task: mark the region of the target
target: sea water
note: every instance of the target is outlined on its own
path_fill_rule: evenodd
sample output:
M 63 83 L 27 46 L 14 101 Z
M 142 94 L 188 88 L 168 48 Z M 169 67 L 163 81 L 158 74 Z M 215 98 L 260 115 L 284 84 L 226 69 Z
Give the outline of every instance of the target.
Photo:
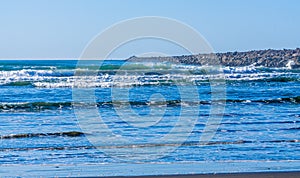
M 0 62 L 0 166 L 7 168 L 29 165 L 29 169 L 36 169 L 40 165 L 66 165 L 84 167 L 84 165 L 101 165 L 106 169 L 110 170 L 110 175 L 132 175 L 112 168 L 120 165 L 134 169 L 134 164 L 141 165 L 155 165 L 155 174 L 174 173 L 189 173 L 184 171 L 178 171 L 181 163 L 190 165 L 235 162 L 259 162 L 266 166 L 270 162 L 282 162 L 279 167 L 283 170 L 289 167 L 288 162 L 300 162 L 300 70 L 283 68 L 269 68 L 248 66 L 244 67 L 220 67 L 217 73 L 207 73 L 205 66 L 150 62 L 133 62 L 122 60 L 106 60 L 99 66 L 91 61 L 79 66 L 77 60 L 39 60 L 25 61 L 9 60 Z M 74 92 L 85 89 L 93 92 L 93 104 L 101 121 L 113 136 L 111 140 L 103 134 L 95 132 L 96 124 L 90 130 L 82 128 L 83 124 L 76 111 L 80 107 L 74 99 Z M 223 102 L 225 108 L 218 114 L 223 117 L 216 124 L 212 139 L 201 142 L 200 138 L 209 118 L 213 103 L 212 80 L 220 81 L 223 80 L 225 96 L 216 102 Z M 184 118 L 189 124 L 177 127 L 183 108 L 191 112 L 196 108 L 197 112 Z M 186 138 L 181 139 L 169 140 L 163 136 L 181 132 Z M 210 167 L 189 167 L 189 172 L 201 173 Z M 135 113 L 141 120 L 130 122 L 125 117 L 130 117 L 130 113 Z M 98 145 L 91 139 L 100 136 L 106 140 Z M 158 165 L 173 165 L 172 170 L 159 169 Z M 159 116 L 156 120 L 145 120 L 154 110 L 158 111 L 148 118 Z M 97 174 L 109 175 L 100 166 Z M 147 150 L 144 155 L 136 149 Z M 164 152 L 161 148 L 170 148 L 171 151 Z M 174 128 L 180 128 L 178 132 L 172 132 Z M 138 159 L 132 159 L 137 151 Z M 80 172 L 83 174 L 88 169 L 84 169 Z M 188 92 L 197 91 L 197 95 Z M 90 116 L 87 109 L 86 118 Z M 126 92 L 126 95 L 115 96 Z M 123 146 L 127 151 L 121 151 Z M 121 138 L 127 140 L 122 143 Z M 183 95 L 188 96 L 182 100 Z M 182 95 L 181 91 L 187 92 Z

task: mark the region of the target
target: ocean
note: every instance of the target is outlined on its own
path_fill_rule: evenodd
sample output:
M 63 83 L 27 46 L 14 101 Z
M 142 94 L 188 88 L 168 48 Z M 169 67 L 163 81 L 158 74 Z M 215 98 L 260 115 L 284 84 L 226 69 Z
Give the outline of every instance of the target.
M 236 171 L 284 170 L 299 170 L 300 165 L 300 69 L 256 67 L 252 66 L 240 67 L 222 67 L 218 69 L 212 69 L 202 66 L 150 61 L 140 62 L 121 60 L 106 60 L 99 67 L 96 61 L 89 61 L 79 65 L 77 60 L 1 60 L 0 67 L 0 175 L 14 174 L 19 175 L 86 175 L 85 172 L 98 175 L 137 175 L 148 174 L 221 172 L 232 171 L 234 166 Z M 215 164 L 226 165 L 234 163 L 233 167 L 214 167 Z M 206 128 L 210 128 L 206 133 L 208 137 L 203 137 Z M 214 87 L 222 93 L 212 92 Z M 222 106 L 213 113 L 212 108 Z M 182 170 L 182 164 L 189 168 Z

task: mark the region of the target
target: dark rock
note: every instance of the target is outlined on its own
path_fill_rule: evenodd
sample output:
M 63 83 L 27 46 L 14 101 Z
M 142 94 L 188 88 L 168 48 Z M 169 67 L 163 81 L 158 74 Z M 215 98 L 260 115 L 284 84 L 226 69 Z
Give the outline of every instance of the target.
M 286 67 L 289 62 L 293 61 L 291 64 L 291 68 L 300 68 L 300 48 L 292 49 L 275 50 L 271 49 L 265 50 L 254 50 L 246 52 L 230 52 L 222 53 L 206 54 L 184 55 L 180 56 L 158 57 L 139 57 L 133 56 L 126 60 L 137 61 L 158 61 L 163 62 L 167 61 L 171 62 L 188 64 L 207 65 L 218 65 L 218 64 L 226 66 L 247 66 L 252 65 L 256 66 L 273 67 Z

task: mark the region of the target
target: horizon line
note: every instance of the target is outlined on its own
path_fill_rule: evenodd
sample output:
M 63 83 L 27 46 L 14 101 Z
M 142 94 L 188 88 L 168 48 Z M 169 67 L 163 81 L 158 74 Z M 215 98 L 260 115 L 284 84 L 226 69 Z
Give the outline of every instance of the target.
M 59 57 L 48 58 L 42 57 L 44 58 L 22 58 L 18 57 L 20 58 L 0 58 L 0 60 L 125 60 L 129 58 L 110 58 L 106 59 L 94 58 L 87 58 L 83 59 L 75 58 L 65 58 L 63 57 L 59 58 Z
M 27 57 L 17 57 L 15 58 L 9 57 L 7 58 L 0 58 L 0 60 L 78 60 L 81 58 L 77 57 L 40 57 L 42 58 L 34 57 L 33 58 Z M 273 48 L 257 49 L 236 51 L 217 52 L 213 52 L 213 54 L 222 54 L 236 52 L 240 52 L 242 53 L 247 52 L 260 51 L 275 50 L 279 51 L 286 50 L 292 50 L 299 49 L 300 47 L 295 47 L 297 48 L 285 48 L 277 49 Z M 86 58 L 80 60 L 125 60 L 130 58 L 134 56 L 139 57 L 167 57 L 165 56 L 143 56 L 133 55 L 129 57 L 125 57 L 121 58 L 122 57 L 110 58 L 103 59 L 97 58 Z M 177 54 L 175 55 L 168 55 L 170 56 L 174 56 L 191 55 L 198 55 L 196 54 Z M 201 54 L 205 54 L 207 53 L 203 53 Z M 200 54 L 202 53 L 197 53 Z

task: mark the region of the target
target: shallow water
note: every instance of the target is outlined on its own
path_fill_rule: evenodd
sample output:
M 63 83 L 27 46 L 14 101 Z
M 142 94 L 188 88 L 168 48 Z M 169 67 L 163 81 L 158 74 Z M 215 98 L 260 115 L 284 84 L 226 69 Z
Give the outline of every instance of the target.
M 246 67 L 224 67 L 208 74 L 204 67 L 198 66 L 148 62 L 142 63 L 136 63 L 121 61 L 105 61 L 100 69 L 91 61 L 76 69 L 77 61 L 0 61 L 0 120 L 0 164 L 5 166 L 14 165 L 80 165 L 97 164 L 112 165 L 137 163 L 152 164 L 172 164 L 191 163 L 195 164 L 209 162 L 258 162 L 278 161 L 282 162 L 281 167 L 290 166 L 285 161 L 300 161 L 300 70 L 295 70 Z M 74 108 L 78 108 L 81 103 L 73 99 L 75 90 L 83 90 L 95 92 L 92 112 L 97 110 L 102 119 L 102 124 L 106 125 L 112 135 L 102 135 L 109 133 L 104 131 L 94 132 L 97 124 L 87 123 L 92 125 L 90 131 L 85 129 Z M 217 124 L 216 131 L 213 138 L 207 142 L 199 141 L 209 118 L 213 104 L 211 91 L 212 85 L 211 80 L 218 80 L 223 76 L 226 82 L 226 98 L 217 97 L 215 102 L 221 102 L 226 100 L 225 111 L 217 114 L 223 115 L 221 122 Z M 164 135 L 176 133 L 175 138 L 165 140 Z M 83 104 L 82 109 L 86 113 L 86 117 L 93 116 Z M 199 98 L 192 98 L 196 95 L 187 93 L 195 89 L 198 93 Z M 142 119 L 138 120 L 130 120 L 133 113 Z M 181 126 L 175 126 L 181 119 L 185 120 Z M 104 140 L 93 141 L 97 136 L 101 136 Z M 184 100 L 181 91 L 187 91 Z M 182 119 L 182 109 L 187 111 Z M 195 108 L 200 111 L 193 114 Z M 127 91 L 128 95 L 121 95 Z M 195 173 L 199 171 L 195 166 Z M 151 116 L 151 111 L 155 111 Z

